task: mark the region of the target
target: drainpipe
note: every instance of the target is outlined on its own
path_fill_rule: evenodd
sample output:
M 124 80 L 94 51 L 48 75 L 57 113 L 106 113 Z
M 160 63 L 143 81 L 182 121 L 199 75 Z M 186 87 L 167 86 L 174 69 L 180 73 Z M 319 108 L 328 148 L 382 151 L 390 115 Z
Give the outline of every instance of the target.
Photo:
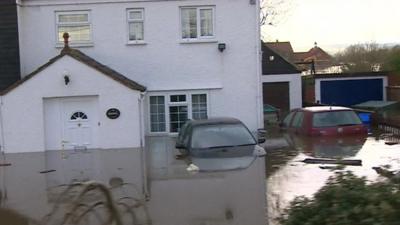
M 142 169 L 143 173 L 142 174 L 143 184 L 142 191 L 144 195 L 146 200 L 148 200 L 150 196 L 148 188 L 148 182 L 147 161 L 147 156 L 145 150 L 144 125 L 143 127 L 143 105 L 144 99 L 146 95 L 146 92 L 142 92 L 141 91 L 139 99 L 138 97 L 139 116 L 139 120 L 140 138 L 140 149 L 141 153 Z
M 262 82 L 261 75 L 262 77 L 261 62 L 261 48 L 260 27 L 260 23 L 259 19 L 260 11 L 260 2 L 261 1 L 257 0 L 255 6 L 255 14 L 256 36 L 255 34 L 256 39 L 256 43 L 255 47 L 256 53 L 256 61 L 257 85 L 256 92 L 257 90 L 256 98 L 257 124 L 258 128 L 263 128 L 263 112 L 262 114 L 263 105 L 262 100 L 263 102 L 262 95 Z

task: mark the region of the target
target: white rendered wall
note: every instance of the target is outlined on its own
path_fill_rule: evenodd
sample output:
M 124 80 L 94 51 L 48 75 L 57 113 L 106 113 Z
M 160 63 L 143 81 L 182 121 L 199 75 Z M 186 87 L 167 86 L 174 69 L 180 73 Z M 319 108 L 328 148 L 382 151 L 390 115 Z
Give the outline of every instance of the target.
M 60 51 L 55 42 L 56 36 L 55 11 L 66 10 L 90 10 L 91 14 L 93 31 L 93 46 L 78 48 L 83 52 L 132 79 L 147 87 L 149 91 L 172 91 L 179 90 L 214 89 L 211 101 L 212 116 L 233 116 L 240 119 L 253 130 L 262 126 L 262 102 L 260 84 L 260 47 L 258 2 L 253 5 L 247 0 L 199 0 L 177 1 L 119 1 L 115 3 L 108 1 L 77 0 L 62 1 L 24 0 L 19 10 L 20 14 L 20 39 L 22 74 L 26 75 Z M 206 43 L 183 43 L 180 36 L 180 6 L 215 6 L 215 30 L 216 38 Z M 127 33 L 126 10 L 130 8 L 144 8 L 145 22 L 145 44 L 135 45 L 127 45 Z M 218 43 L 226 43 L 226 50 L 220 53 L 217 48 Z M 82 1 L 89 4 L 75 4 Z
M 281 74 L 277 75 L 263 75 L 261 79 L 262 79 L 262 83 L 284 82 L 289 82 L 289 91 L 290 105 L 290 109 L 299 108 L 303 107 L 302 106 L 302 87 L 301 74 Z
M 382 86 L 383 92 L 383 99 L 385 102 L 387 98 L 386 89 L 387 85 L 388 87 L 388 81 L 387 77 L 383 76 L 372 76 L 368 77 L 357 77 L 335 78 L 319 78 L 315 79 L 315 100 L 316 102 L 320 102 L 321 100 L 321 81 L 327 81 L 346 80 L 357 80 L 376 79 L 382 79 L 383 81 L 383 88 Z
M 140 98 L 140 92 L 128 88 L 108 77 L 68 56 L 64 56 L 53 64 L 7 94 L 2 97 L 2 109 L 4 136 L 4 146 L 5 152 L 28 152 L 41 151 L 45 150 L 44 113 L 43 99 L 54 97 L 87 96 L 98 96 L 99 120 L 100 125 L 98 128 L 98 146 L 105 149 L 112 148 L 128 148 L 140 146 L 140 119 L 138 99 Z M 118 108 L 122 115 L 117 119 L 112 120 L 107 118 L 105 112 L 110 108 Z M 64 79 L 62 74 L 64 70 L 68 70 L 71 82 L 67 85 L 64 84 Z

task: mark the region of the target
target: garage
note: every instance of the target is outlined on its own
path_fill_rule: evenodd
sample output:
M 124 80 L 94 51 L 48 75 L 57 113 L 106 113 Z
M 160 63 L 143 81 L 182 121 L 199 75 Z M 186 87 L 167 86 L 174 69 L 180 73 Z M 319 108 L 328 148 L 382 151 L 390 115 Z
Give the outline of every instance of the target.
M 60 54 L 1 93 L 0 119 L 1 127 L 1 150 L 7 153 L 20 152 L 33 152 L 51 150 L 74 149 L 94 149 L 139 148 L 142 142 L 143 134 L 141 123 L 145 87 L 91 58 L 78 50 L 64 48 Z
M 385 72 L 370 72 L 368 73 L 342 74 L 327 74 L 315 75 L 315 97 L 317 102 L 328 105 L 350 106 L 364 102 L 373 100 L 382 101 L 386 100 L 386 90 L 385 88 L 388 84 L 387 78 Z
M 264 105 L 267 104 L 279 109 L 282 114 L 283 115 L 287 115 L 286 114 L 290 109 L 290 105 L 289 86 L 289 82 L 273 82 L 269 83 L 263 83 L 263 101 Z

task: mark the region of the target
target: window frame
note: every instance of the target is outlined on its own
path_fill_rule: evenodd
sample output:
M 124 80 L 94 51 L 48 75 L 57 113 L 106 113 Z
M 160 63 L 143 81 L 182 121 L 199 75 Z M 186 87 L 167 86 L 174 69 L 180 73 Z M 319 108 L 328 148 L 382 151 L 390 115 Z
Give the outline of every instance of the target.
M 167 120 L 167 112 L 169 111 L 166 111 L 168 105 L 166 101 L 167 100 L 165 95 L 159 94 L 153 94 L 155 95 L 150 95 L 148 98 L 148 114 L 149 120 L 148 118 L 149 126 L 149 132 L 154 134 L 159 133 L 167 133 L 169 128 L 168 124 L 170 122 L 168 121 Z M 151 131 L 151 127 L 152 123 L 151 118 L 151 103 L 150 98 L 152 97 L 163 97 L 164 99 L 164 122 L 165 124 L 164 131 Z M 158 103 L 157 105 L 159 105 Z
M 126 9 L 126 24 L 127 34 L 126 36 L 127 40 L 127 44 L 145 44 L 145 9 L 143 8 L 130 8 Z M 131 22 L 142 22 L 143 30 L 143 40 L 130 40 L 130 26 L 129 26 Z M 142 18 L 140 19 L 130 19 L 129 17 L 129 13 L 133 11 L 140 11 L 142 15 Z
M 216 39 L 216 11 L 215 6 L 181 6 L 179 10 L 180 28 L 179 30 L 180 32 L 179 36 L 181 41 L 189 42 L 204 41 L 211 41 L 215 39 Z M 183 25 L 182 21 L 183 17 L 182 16 L 182 9 L 196 9 L 196 26 L 197 34 L 196 38 L 184 38 L 182 34 L 183 34 Z M 211 9 L 212 11 L 212 23 L 213 35 L 211 36 L 201 36 L 201 25 L 200 10 L 204 10 L 205 9 Z
M 176 135 L 179 133 L 177 132 L 170 132 L 170 111 L 169 107 L 172 106 L 187 106 L 187 114 L 188 112 L 187 118 L 191 120 L 193 119 L 192 104 L 192 95 L 199 95 L 203 94 L 206 95 L 207 117 L 208 118 L 210 114 L 210 109 L 209 94 L 207 90 L 203 91 L 183 92 L 170 92 L 152 93 L 148 95 L 148 101 L 147 105 L 148 111 L 148 116 L 147 123 L 149 124 L 148 129 L 148 133 L 151 135 L 161 135 L 165 134 Z M 152 124 L 150 113 L 150 97 L 152 97 L 153 96 L 163 96 L 164 98 L 164 113 L 166 126 L 165 127 L 165 131 L 163 132 L 152 132 L 151 129 L 151 122 Z M 185 95 L 186 97 L 186 101 L 178 102 L 172 102 L 170 101 L 170 97 L 174 95 Z
M 69 40 L 69 45 L 74 47 L 85 46 L 92 46 L 93 44 L 93 28 L 92 21 L 91 10 L 69 10 L 65 11 L 55 11 L 55 33 L 56 47 L 60 47 L 64 46 L 64 41 L 59 42 L 59 26 L 61 25 L 68 26 L 72 27 L 82 25 L 80 26 L 88 25 L 89 27 L 89 40 L 87 41 L 77 41 Z M 59 22 L 59 16 L 62 15 L 77 15 L 80 14 L 86 14 L 88 18 L 87 22 L 70 22 L 66 23 L 62 22 Z

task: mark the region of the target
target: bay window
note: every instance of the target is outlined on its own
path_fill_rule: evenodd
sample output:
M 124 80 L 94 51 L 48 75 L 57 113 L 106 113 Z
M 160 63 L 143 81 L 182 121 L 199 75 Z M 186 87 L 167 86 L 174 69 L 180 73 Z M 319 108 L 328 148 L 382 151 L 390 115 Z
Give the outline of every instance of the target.
M 208 115 L 207 94 L 201 93 L 187 93 L 189 94 L 181 93 L 172 93 L 163 95 L 151 96 L 149 97 L 150 113 L 150 132 L 153 133 L 162 132 L 177 133 L 180 129 L 185 123 L 189 119 L 207 119 Z

